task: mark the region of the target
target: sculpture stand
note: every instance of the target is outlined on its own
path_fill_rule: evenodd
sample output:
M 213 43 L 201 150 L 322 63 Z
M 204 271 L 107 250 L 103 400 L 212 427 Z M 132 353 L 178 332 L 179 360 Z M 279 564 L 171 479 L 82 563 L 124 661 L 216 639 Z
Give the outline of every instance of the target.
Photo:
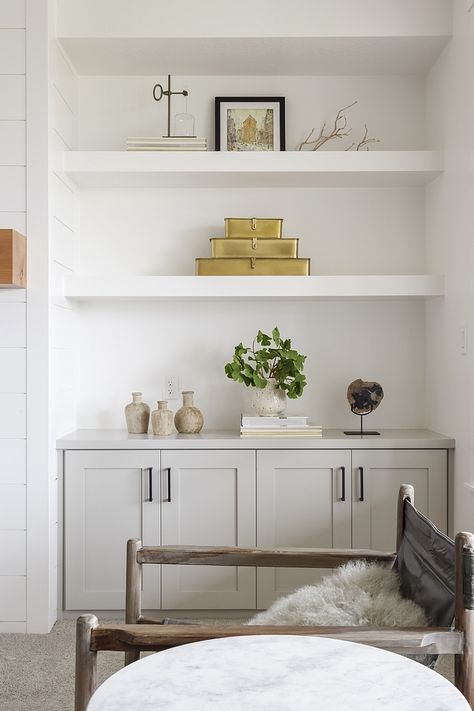
M 365 430 L 364 432 L 363 425 L 363 417 L 368 414 L 371 414 L 373 408 L 371 407 L 370 411 L 366 413 L 360 415 L 360 430 L 352 430 L 344 431 L 344 435 L 355 435 L 363 437 L 365 435 L 380 435 L 380 432 L 373 430 Z M 351 411 L 355 414 L 354 410 L 351 406 Z

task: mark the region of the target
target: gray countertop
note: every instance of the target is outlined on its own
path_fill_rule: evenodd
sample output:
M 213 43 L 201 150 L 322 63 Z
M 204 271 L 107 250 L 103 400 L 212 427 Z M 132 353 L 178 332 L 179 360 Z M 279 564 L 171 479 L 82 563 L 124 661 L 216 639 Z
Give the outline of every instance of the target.
M 124 430 L 79 429 L 65 435 L 57 440 L 57 448 L 61 450 L 102 449 L 109 450 L 132 449 L 163 449 L 167 450 L 200 449 L 443 449 L 454 448 L 456 442 L 450 437 L 424 429 L 382 429 L 380 436 L 346 436 L 340 429 L 324 429 L 322 438 L 305 438 L 277 437 L 241 438 L 238 431 L 204 431 L 194 435 L 173 434 L 169 436 L 139 435 L 130 435 Z

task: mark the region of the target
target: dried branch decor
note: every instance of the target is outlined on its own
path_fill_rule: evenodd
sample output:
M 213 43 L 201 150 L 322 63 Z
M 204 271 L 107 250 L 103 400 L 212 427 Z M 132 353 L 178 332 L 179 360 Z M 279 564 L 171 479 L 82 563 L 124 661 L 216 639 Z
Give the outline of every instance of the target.
M 324 122 L 318 135 L 313 138 L 316 129 L 313 127 L 306 139 L 300 143 L 297 150 L 302 151 L 304 146 L 311 146 L 311 150 L 315 151 L 319 149 L 328 142 L 335 139 L 340 139 L 348 136 L 352 130 L 348 125 L 348 120 L 345 112 L 359 102 L 356 100 L 351 104 L 339 109 L 334 120 L 332 129 L 327 129 L 326 122 Z M 379 139 L 369 138 L 367 125 L 365 123 L 365 134 L 359 143 L 353 142 L 346 150 L 350 150 L 356 147 L 355 150 L 369 150 L 369 144 L 379 142 Z
M 349 147 L 345 149 L 347 151 L 351 150 L 356 145 L 356 151 L 363 150 L 369 150 L 369 144 L 376 143 L 380 142 L 380 139 L 368 138 L 368 128 L 366 123 L 365 126 L 365 132 L 363 137 L 357 145 L 354 141 Z

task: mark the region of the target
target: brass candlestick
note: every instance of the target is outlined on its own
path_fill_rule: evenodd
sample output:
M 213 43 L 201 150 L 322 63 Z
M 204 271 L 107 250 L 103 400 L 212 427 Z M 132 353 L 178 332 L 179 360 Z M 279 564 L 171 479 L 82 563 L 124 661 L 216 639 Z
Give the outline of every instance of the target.
M 156 84 L 153 89 L 153 97 L 156 101 L 160 101 L 164 95 L 166 96 L 168 101 L 167 110 L 167 125 L 168 131 L 166 136 L 163 137 L 170 138 L 172 137 L 170 132 L 171 128 L 171 97 L 174 95 L 179 95 L 188 96 L 188 90 L 178 91 L 172 91 L 171 86 L 171 75 L 168 75 L 168 81 L 167 88 L 168 89 L 164 90 L 161 84 Z M 157 89 L 161 90 L 159 96 L 157 96 Z

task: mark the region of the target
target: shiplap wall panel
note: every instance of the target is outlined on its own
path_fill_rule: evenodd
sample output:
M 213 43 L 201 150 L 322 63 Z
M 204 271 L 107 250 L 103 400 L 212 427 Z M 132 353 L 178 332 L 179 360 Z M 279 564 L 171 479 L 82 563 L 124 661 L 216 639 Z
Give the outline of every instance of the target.
M 25 439 L 0 439 L 0 485 L 8 484 L 26 484 L 26 443 Z M 0 486 L 0 496 L 2 490 Z
M 0 569 L 3 575 L 8 575 L 19 576 L 26 575 L 26 531 L 6 531 L 0 530 Z
M 52 435 L 56 438 L 74 429 L 76 425 L 77 348 L 75 315 L 70 304 L 63 296 L 63 277 L 74 274 L 77 252 L 77 201 L 76 188 L 62 171 L 62 151 L 77 149 L 77 124 L 78 80 L 58 44 L 53 42 L 50 49 L 50 130 L 49 134 L 51 203 L 50 220 L 51 250 L 50 268 L 51 272 L 52 376 Z M 49 495 L 50 499 L 50 591 L 58 590 L 58 574 L 60 538 L 62 531 L 61 515 L 58 509 L 58 468 L 51 472 Z M 58 602 L 51 594 L 51 609 L 55 612 Z M 59 605 L 62 605 L 62 590 L 59 590 Z
M 64 279 L 73 275 L 74 273 L 72 270 L 53 260 L 52 267 L 52 301 L 55 305 L 70 309 L 72 308 L 71 304 L 64 296 Z
M 0 228 L 14 229 L 18 231 L 24 235 L 26 231 L 26 212 L 13 212 L 5 211 L 0 213 Z
M 2 99 L 0 102 L 0 120 L 24 120 L 26 113 L 25 84 L 25 76 L 21 75 L 2 75 L 0 71 L 0 95 Z
M 52 366 L 54 374 L 54 387 L 56 392 L 67 390 L 70 391 L 76 389 L 77 375 L 77 364 L 78 359 L 76 351 L 72 349 L 54 349 L 52 356 Z
M 75 119 L 74 115 L 62 96 L 57 90 L 53 89 L 51 99 L 51 127 L 58 134 L 69 150 L 71 150 L 75 143 Z
M 0 163 L 5 166 L 25 166 L 26 162 L 26 142 L 25 137 L 26 125 L 24 121 L 0 121 Z
M 62 152 L 70 149 L 69 147 L 54 128 L 50 128 L 49 135 L 50 163 L 52 173 L 61 174 L 63 162 L 62 159 Z
M 24 394 L 8 393 L 0 393 L 0 437 L 4 437 L 8 438 L 15 437 L 26 437 L 26 397 Z
M 26 347 L 26 303 L 0 303 L 0 347 L 6 347 L 10 348 L 19 347 Z
M 2 485 L 0 488 L 1 492 L 0 503 L 0 530 L 24 530 L 26 527 L 26 485 Z
M 55 43 L 52 47 L 50 56 L 51 60 L 51 68 L 52 84 L 64 100 L 73 114 L 77 115 L 78 87 L 78 83 L 77 78 L 59 46 Z
M 22 576 L 0 576 L 0 602 L 1 618 L 2 622 L 16 621 L 20 622 L 26 620 L 26 577 Z
M 57 390 L 54 395 L 54 422 L 55 436 L 60 437 L 75 429 L 75 390 L 71 389 L 72 390 Z
M 15 29 L 20 28 L 25 28 L 26 13 L 25 10 L 25 4 L 24 0 L 0 0 L 0 28 L 6 29 L 11 28 Z
M 53 306 L 52 311 L 52 342 L 53 348 L 64 348 L 68 349 L 73 347 L 76 343 L 75 324 L 75 315 L 71 309 L 66 309 L 59 306 Z
M 0 211 L 8 211 L 21 212 L 26 210 L 26 168 L 17 166 L 4 166 L 0 165 Z
M 52 191 L 53 215 L 71 229 L 74 229 L 75 223 L 75 195 L 73 190 L 68 186 L 63 178 L 58 177 L 58 175 L 54 174 L 51 181 Z
M 25 62 L 26 58 L 25 45 L 25 33 L 24 29 L 0 29 L 0 74 L 7 74 L 12 75 L 25 74 Z
M 0 294 L 0 632 L 26 632 L 26 518 L 27 505 L 26 434 L 26 290 L 1 289 Z M 16 229 L 26 235 L 26 31 L 26 0 L 0 0 L 0 227 Z
M 71 229 L 55 218 L 54 218 L 51 225 L 52 231 L 52 249 L 54 260 L 58 263 L 71 270 L 75 270 L 75 234 Z
M 0 392 L 5 393 L 26 393 L 26 348 L 0 348 Z
M 21 303 L 26 304 L 26 290 L 22 289 L 0 289 L 0 304 L 5 303 Z
M 16 633 L 23 634 L 27 632 L 26 625 L 26 621 L 13 621 L 15 622 L 0 621 L 0 633 Z

